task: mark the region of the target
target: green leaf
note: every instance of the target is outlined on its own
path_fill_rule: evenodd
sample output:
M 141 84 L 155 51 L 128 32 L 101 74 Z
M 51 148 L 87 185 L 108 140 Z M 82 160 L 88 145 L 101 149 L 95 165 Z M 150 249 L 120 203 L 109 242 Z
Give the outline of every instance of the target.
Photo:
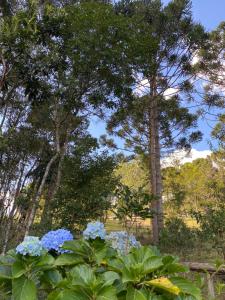
M 115 281 L 115 280 L 119 280 L 120 279 L 120 275 L 119 277 L 118 273 L 111 271 L 107 271 L 109 272 L 105 272 L 102 277 L 103 277 L 103 278 L 105 282 L 104 281 L 104 286 L 112 285 Z
M 37 266 L 38 266 L 42 267 L 40 266 L 53 265 L 55 261 L 55 260 L 52 255 L 48 254 L 46 254 L 42 256 L 41 255 L 40 260 L 37 264 Z
M 99 290 L 97 295 L 96 300 L 117 300 L 116 292 L 117 292 L 115 288 L 112 286 L 105 286 L 103 287 Z
M 58 270 L 49 270 L 44 273 L 43 279 L 49 283 L 54 287 L 58 285 L 62 280 L 62 276 Z
M 60 300 L 60 297 L 62 300 L 61 296 L 61 293 L 63 292 L 60 291 L 54 291 L 52 292 L 48 295 L 47 300 Z
M 147 300 L 147 299 L 144 294 L 140 291 L 132 287 L 128 287 L 127 291 L 126 300 Z
M 82 263 L 83 263 L 83 259 L 76 255 L 77 254 L 71 253 L 63 253 L 65 254 L 61 254 L 55 261 L 54 265 L 57 266 L 76 265 Z
M 168 265 L 166 268 L 167 273 L 170 274 L 180 273 L 184 273 L 188 271 L 188 267 L 182 265 L 177 263 L 173 263 L 173 264 Z
M 136 261 L 143 262 L 147 260 L 152 257 L 160 257 L 159 253 L 155 247 L 143 246 L 139 248 L 134 248 L 132 252 L 132 254 Z
M 21 276 L 26 273 L 26 269 L 24 265 L 21 261 L 16 261 L 12 266 L 12 276 L 13 278 L 17 278 Z
M 5 265 L 1 266 L 0 264 L 0 279 L 11 279 L 12 277 L 12 271 L 10 266 L 3 266 Z
M 193 283 L 186 279 L 179 277 L 172 277 L 174 278 L 170 278 L 171 282 L 179 288 L 184 294 L 188 294 L 195 297 L 196 300 L 201 300 L 202 298 L 200 289 L 196 287 Z
M 85 256 L 85 257 L 90 254 L 91 248 L 87 241 L 81 240 L 74 240 L 72 241 L 67 241 L 63 244 L 62 248 L 66 250 L 72 251 L 78 256 Z
M 163 267 L 167 272 L 167 274 L 171 274 L 183 272 L 182 273 L 189 271 L 187 267 L 182 265 L 179 262 L 178 264 L 178 259 L 177 257 L 169 256 L 164 256 L 162 260 L 164 265 L 164 267 Z
M 143 263 L 144 271 L 143 269 L 143 274 L 147 274 L 152 272 L 161 267 L 162 265 L 163 267 L 162 258 L 160 257 L 154 256 L 156 257 L 152 257 L 147 260 Z
M 93 271 L 89 266 L 85 265 L 79 265 L 81 266 L 74 267 L 70 272 L 74 280 L 73 283 L 77 283 L 76 282 L 83 285 L 90 285 L 94 282 L 96 278 Z
M 65 291 L 55 291 L 49 294 L 47 300 L 73 300 L 77 299 L 82 300 L 86 300 L 90 299 L 81 292 L 80 293 L 75 291 L 63 290 Z
M 99 266 L 103 260 L 106 256 L 107 250 L 105 247 L 104 249 L 103 249 L 96 251 L 94 256 L 96 261 Z
M 87 294 L 82 291 L 64 291 L 62 294 L 62 300 L 73 300 L 77 299 L 82 300 L 89 300 L 90 298 Z
M 36 287 L 33 281 L 23 276 L 20 277 L 12 280 L 12 289 L 13 299 L 16 300 L 37 300 L 37 292 Z

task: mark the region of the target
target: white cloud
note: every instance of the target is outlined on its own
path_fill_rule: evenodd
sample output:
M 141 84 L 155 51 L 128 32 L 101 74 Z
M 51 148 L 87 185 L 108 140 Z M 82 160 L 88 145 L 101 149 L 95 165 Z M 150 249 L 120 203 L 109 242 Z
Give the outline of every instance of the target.
M 141 96 L 145 95 L 149 93 L 149 83 L 147 79 L 142 79 L 136 87 L 134 92 L 139 96 Z M 179 92 L 179 90 L 175 88 L 168 88 L 163 94 L 166 100 L 170 99 L 173 96 Z
M 175 88 L 169 88 L 164 92 L 164 96 L 166 100 L 170 99 L 172 97 L 177 94 L 178 94 L 179 90 Z
M 142 96 L 145 95 L 149 93 L 149 83 L 147 79 L 144 79 L 140 81 L 136 87 L 134 91 L 136 95 L 137 94 L 138 96 Z
M 163 168 L 171 166 L 180 165 L 184 164 L 185 163 L 194 161 L 195 159 L 202 158 L 206 158 L 206 157 L 211 155 L 212 152 L 209 150 L 205 150 L 199 151 L 195 149 L 191 149 L 190 153 L 183 150 L 179 151 L 175 151 L 171 154 L 161 160 L 161 164 Z
M 200 60 L 199 56 L 197 55 L 199 54 L 197 54 L 193 56 L 191 63 L 191 65 L 193 65 L 197 64 Z

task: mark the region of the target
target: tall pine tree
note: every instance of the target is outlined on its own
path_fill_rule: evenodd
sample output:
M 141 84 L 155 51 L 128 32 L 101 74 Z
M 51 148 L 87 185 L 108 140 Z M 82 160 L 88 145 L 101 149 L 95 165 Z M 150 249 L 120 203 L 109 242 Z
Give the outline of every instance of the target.
M 193 21 L 191 9 L 191 2 L 187 0 L 173 0 L 165 7 L 160 0 L 138 0 L 136 1 L 120 1 L 116 6 L 118 14 L 124 14 L 130 21 L 129 29 L 132 41 L 129 54 L 132 58 L 129 65 L 136 77 L 136 82 L 134 86 L 134 97 L 121 104 L 108 122 L 108 129 L 111 134 L 115 134 L 125 139 L 127 148 L 144 153 L 148 158 L 150 191 L 155 197 L 151 207 L 154 213 L 152 221 L 153 237 L 154 244 L 158 244 L 160 231 L 163 225 L 162 179 L 160 161 L 163 149 L 173 149 L 174 147 L 189 148 L 192 142 L 198 140 L 201 136 L 200 132 L 190 130 L 196 126 L 197 116 L 189 111 L 186 106 L 187 102 L 193 101 L 194 83 L 195 76 L 192 66 L 193 57 L 206 37 L 202 26 Z

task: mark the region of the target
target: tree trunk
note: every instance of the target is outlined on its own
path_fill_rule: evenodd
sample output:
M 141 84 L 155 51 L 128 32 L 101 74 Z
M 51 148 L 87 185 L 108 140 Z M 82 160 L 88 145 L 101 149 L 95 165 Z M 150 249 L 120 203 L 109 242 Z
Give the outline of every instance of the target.
M 46 224 L 49 227 L 53 226 L 52 225 L 52 221 L 53 217 L 52 212 L 50 209 L 52 201 L 53 201 L 58 190 L 60 185 L 61 180 L 62 172 L 63 161 L 66 153 L 66 149 L 68 144 L 68 141 L 69 129 L 66 134 L 66 136 L 63 147 L 62 147 L 61 151 L 60 150 L 60 146 L 58 146 L 58 150 L 60 152 L 60 156 L 58 164 L 56 178 L 53 178 L 49 191 L 45 200 L 44 208 L 41 219 L 41 225 L 44 227 Z M 59 141 L 58 140 L 58 145 L 60 145 Z
M 156 147 L 155 151 L 156 155 L 156 161 L 155 159 L 156 165 L 156 188 L 157 204 L 158 222 L 159 234 L 163 228 L 164 224 L 163 205 L 162 192 L 163 188 L 162 183 L 161 164 L 161 151 L 159 135 L 159 127 L 158 114 L 158 110 L 156 107 L 156 126 L 155 124 L 156 131 L 156 135 L 155 137 L 156 141 L 155 145 Z
M 9 215 L 7 224 L 6 225 L 5 233 L 5 237 L 2 250 L 2 255 L 4 255 L 6 251 L 8 244 L 8 243 L 10 236 L 10 231 L 13 224 L 13 220 L 16 209 L 17 203 L 16 205 L 16 200 L 20 192 L 21 187 L 22 183 L 22 180 L 24 172 L 25 165 L 23 165 L 22 168 L 19 179 L 17 185 L 14 197 L 13 206 L 11 210 Z
M 35 196 L 32 202 L 31 210 L 29 215 L 28 218 L 27 223 L 25 227 L 25 236 L 29 234 L 30 227 L 32 226 L 35 216 L 36 210 L 40 200 L 46 181 L 47 178 L 49 174 L 49 172 L 53 164 L 56 160 L 57 159 L 59 154 L 58 155 L 58 151 L 51 159 L 48 163 L 46 167 L 45 172 L 43 176 L 42 180 Z
M 152 219 L 152 229 L 153 243 L 157 245 L 159 243 L 159 239 L 160 231 L 163 227 L 163 215 L 162 192 L 162 180 L 161 176 L 160 153 L 159 128 L 157 99 L 157 95 L 156 97 L 154 82 L 151 81 L 150 84 L 151 88 L 149 114 L 149 158 L 150 180 L 151 193 L 154 198 L 152 202 L 152 208 L 154 215 Z
M 48 192 L 46 197 L 43 212 L 41 218 L 41 224 L 43 228 L 46 227 L 50 228 L 52 225 L 52 213 L 50 210 L 51 204 L 54 199 L 60 185 L 61 179 L 62 167 L 62 163 L 63 159 L 61 156 L 58 165 L 56 178 L 53 178 Z

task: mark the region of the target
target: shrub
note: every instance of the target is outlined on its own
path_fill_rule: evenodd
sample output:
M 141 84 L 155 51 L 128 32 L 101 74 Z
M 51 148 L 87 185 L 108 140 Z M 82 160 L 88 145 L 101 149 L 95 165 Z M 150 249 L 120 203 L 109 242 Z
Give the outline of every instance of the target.
M 189 250 L 193 249 L 195 243 L 196 235 L 195 231 L 189 228 L 184 222 L 184 221 L 178 218 L 172 218 L 166 222 L 164 228 L 161 233 L 160 242 L 160 246 L 163 251 L 169 251 L 173 252 L 178 250 L 180 252 L 184 251 L 186 252 Z
M 219 254 L 222 254 L 223 259 L 225 259 L 225 221 L 224 223 L 225 217 L 225 208 L 222 204 L 217 207 L 212 207 L 208 206 L 205 210 L 204 212 L 192 212 L 193 216 L 195 217 L 197 221 L 200 226 L 200 237 L 203 241 L 207 241 L 216 249 Z
M 6 256 L 0 257 L 0 291 L 1 299 L 7 300 L 11 299 L 16 300 L 35 300 L 39 299 L 54 300 L 71 300 L 75 299 L 84 300 L 175 300 L 201 300 L 201 291 L 188 280 L 178 276 L 180 272 L 187 272 L 186 268 L 179 264 L 176 257 L 170 256 L 162 256 L 157 249 L 153 247 L 131 247 L 129 252 L 125 255 L 110 246 L 109 238 L 107 242 L 99 236 L 87 239 L 86 235 L 86 239 L 72 240 L 66 241 L 57 252 L 56 250 L 54 256 L 47 252 L 42 245 L 43 249 L 38 252 L 33 252 L 33 245 L 40 245 L 38 238 L 26 238 L 24 242 L 26 251 L 18 251 L 12 250 L 8 252 Z M 62 253 L 61 248 L 67 252 Z M 32 248 L 31 252 L 26 250 Z M 135 242 L 133 246 L 138 246 Z

